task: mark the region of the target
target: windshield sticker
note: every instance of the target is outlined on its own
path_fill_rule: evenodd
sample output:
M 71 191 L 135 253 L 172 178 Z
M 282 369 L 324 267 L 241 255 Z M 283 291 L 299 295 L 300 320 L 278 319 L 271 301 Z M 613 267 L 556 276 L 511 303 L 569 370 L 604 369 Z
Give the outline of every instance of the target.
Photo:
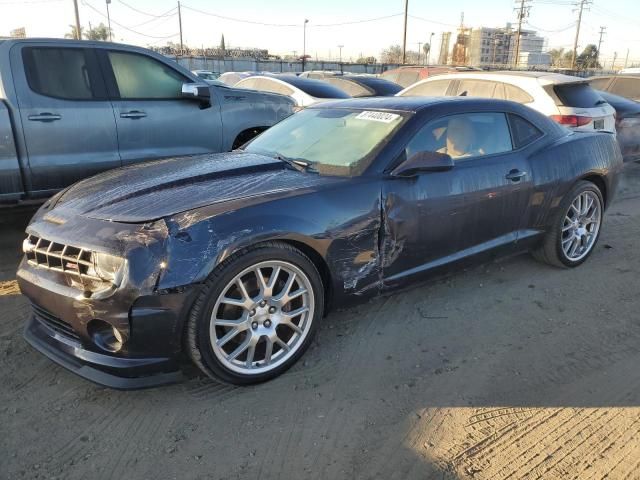
M 384 112 L 374 111 L 363 111 L 362 113 L 358 114 L 355 118 L 359 119 L 379 122 L 386 123 L 390 123 L 399 118 L 400 116 L 397 114 Z

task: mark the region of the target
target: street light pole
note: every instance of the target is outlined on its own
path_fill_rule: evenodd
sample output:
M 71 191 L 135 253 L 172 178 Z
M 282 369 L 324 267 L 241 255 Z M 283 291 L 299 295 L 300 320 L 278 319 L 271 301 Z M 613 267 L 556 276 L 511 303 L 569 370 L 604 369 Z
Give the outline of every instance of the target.
M 306 53 L 306 25 L 309 21 L 308 19 L 304 19 L 303 28 L 303 48 L 302 65 L 302 69 L 303 73 L 305 71 Z
M 406 51 L 407 31 L 407 27 L 408 5 L 408 0 L 405 0 L 404 21 L 403 47 L 402 50 L 402 64 L 406 64 Z
M 112 34 L 110 17 L 109 6 L 111 2 L 111 0 L 106 0 L 106 5 L 107 15 L 109 34 L 109 40 L 111 43 L 112 39 Z
M 342 64 L 342 47 L 343 49 L 344 45 L 337 45 L 337 46 L 339 49 L 339 63 Z

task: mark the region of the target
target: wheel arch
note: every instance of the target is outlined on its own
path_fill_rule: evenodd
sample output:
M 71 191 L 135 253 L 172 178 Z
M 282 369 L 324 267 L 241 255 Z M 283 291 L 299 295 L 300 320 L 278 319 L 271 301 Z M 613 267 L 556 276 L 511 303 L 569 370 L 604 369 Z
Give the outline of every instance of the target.
M 608 199 L 607 184 L 603 176 L 596 173 L 590 173 L 580 178 L 580 180 L 585 181 L 592 183 L 599 189 L 603 198 L 604 206 L 606 209 L 608 205 Z

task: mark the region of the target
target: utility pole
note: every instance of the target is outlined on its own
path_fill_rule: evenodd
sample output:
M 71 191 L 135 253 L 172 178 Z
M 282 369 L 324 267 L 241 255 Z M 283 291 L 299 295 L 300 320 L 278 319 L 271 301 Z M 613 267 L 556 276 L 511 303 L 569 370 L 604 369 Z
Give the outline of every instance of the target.
M 433 43 L 432 44 L 432 39 L 435 33 L 433 32 L 430 33 L 429 42 L 429 48 L 426 61 L 427 61 L 427 66 L 431 64 L 430 60 L 431 54 Z
M 180 55 L 183 55 L 184 51 L 183 40 L 183 32 L 182 28 L 181 11 L 181 5 L 179 0 L 178 3 L 178 11 L 179 27 L 180 47 Z
M 577 49 L 582 17 L 584 6 L 592 2 L 590 0 L 579 0 L 579 3 L 577 4 L 579 12 L 576 33 L 574 41 L 574 45 L 572 55 L 571 69 L 575 69 L 576 67 Z
M 78 5 L 78 4 L 77 0 L 74 0 L 75 19 L 76 29 L 76 37 L 77 41 L 82 39 L 79 14 Z
M 402 64 L 406 64 L 406 54 L 407 32 L 407 28 L 408 6 L 408 0 L 405 0 L 404 21 L 403 47 L 402 50 Z
M 112 31 L 111 26 L 110 15 L 109 6 L 111 2 L 111 0 L 106 0 L 107 19 L 108 21 L 109 40 L 111 43 L 112 39 Z
M 614 52 L 614 53 L 611 69 L 614 70 L 615 68 L 615 63 L 617 59 L 617 52 Z
M 308 19 L 304 19 L 303 28 L 303 48 L 302 65 L 302 69 L 303 73 L 305 71 L 306 53 L 306 25 L 309 21 Z
M 514 60 L 514 66 L 517 67 L 519 62 L 519 56 L 521 45 L 521 37 L 522 25 L 524 18 L 528 16 L 530 7 L 526 6 L 526 3 L 531 0 L 520 0 L 520 5 L 519 10 L 517 15 L 518 19 L 518 27 L 516 37 L 516 44 Z
M 627 66 L 629 55 L 629 49 L 628 47 L 626 54 L 624 66 L 624 68 L 627 68 Z
M 602 40 L 603 35 L 605 34 L 606 26 L 600 26 L 599 39 L 597 51 L 596 64 L 597 65 L 599 60 L 601 48 Z

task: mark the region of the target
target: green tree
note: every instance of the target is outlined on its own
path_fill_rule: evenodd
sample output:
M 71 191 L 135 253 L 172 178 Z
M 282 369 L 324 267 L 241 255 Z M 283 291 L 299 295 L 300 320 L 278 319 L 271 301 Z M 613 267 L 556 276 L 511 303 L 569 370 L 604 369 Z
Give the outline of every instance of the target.
M 399 45 L 393 45 L 382 51 L 380 56 L 382 63 L 402 63 L 402 47 Z
M 222 52 L 225 52 L 226 50 L 224 36 L 224 34 L 222 34 L 221 38 L 220 47 L 219 47 Z
M 80 34 L 82 34 L 78 37 L 76 27 L 75 25 L 69 25 L 70 29 L 70 32 L 65 34 L 64 38 L 75 39 L 80 39 L 82 35 L 84 33 L 82 27 L 80 27 Z
M 598 60 L 598 50 L 595 44 L 590 44 L 585 47 L 583 51 L 576 59 L 576 65 L 578 69 L 602 68 Z
M 375 64 L 376 62 L 376 58 L 372 56 L 368 56 L 366 57 L 360 57 L 358 58 L 356 63 L 365 64 Z
M 89 40 L 105 41 L 109 40 L 109 28 L 101 22 L 97 27 L 91 28 L 83 34 L 86 39 Z

